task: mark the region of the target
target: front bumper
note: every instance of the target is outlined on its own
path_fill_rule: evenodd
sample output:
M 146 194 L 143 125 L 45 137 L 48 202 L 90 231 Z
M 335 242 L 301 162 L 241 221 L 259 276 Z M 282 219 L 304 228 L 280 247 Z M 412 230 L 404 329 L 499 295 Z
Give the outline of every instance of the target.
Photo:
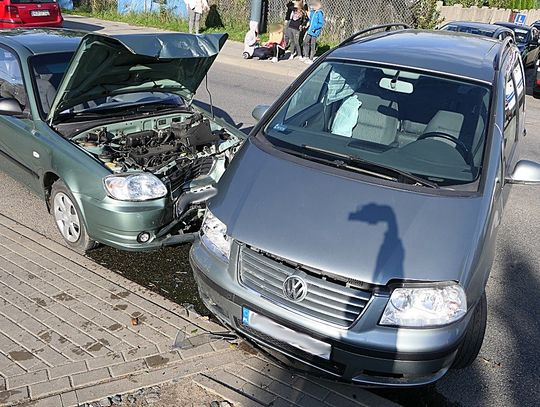
M 195 236 L 191 234 L 181 235 L 175 235 L 168 233 L 160 235 L 160 232 L 174 221 L 173 210 L 173 204 L 169 198 L 165 198 L 142 202 L 127 202 L 115 200 L 107 197 L 101 201 L 81 194 L 73 193 L 85 220 L 88 234 L 91 238 L 99 242 L 122 250 L 135 251 L 149 251 L 176 244 L 193 241 Z M 150 237 L 149 241 L 141 244 L 136 238 L 143 232 L 149 233 Z
M 308 370 L 357 383 L 376 386 L 413 386 L 429 384 L 441 378 L 450 368 L 470 318 L 471 311 L 463 320 L 445 327 L 426 329 L 400 329 L 379 326 L 377 322 L 388 298 L 375 298 L 357 322 L 347 329 L 331 326 L 290 311 L 262 297 L 257 293 L 242 286 L 238 280 L 235 269 L 236 259 L 234 249 L 229 263 L 224 263 L 209 252 L 200 242 L 196 242 L 190 252 L 190 260 L 203 302 L 222 322 L 260 345 L 289 364 Z M 242 307 L 247 308 L 293 330 L 330 344 L 332 348 L 329 360 L 317 357 L 290 345 L 285 338 L 272 338 L 242 324 Z

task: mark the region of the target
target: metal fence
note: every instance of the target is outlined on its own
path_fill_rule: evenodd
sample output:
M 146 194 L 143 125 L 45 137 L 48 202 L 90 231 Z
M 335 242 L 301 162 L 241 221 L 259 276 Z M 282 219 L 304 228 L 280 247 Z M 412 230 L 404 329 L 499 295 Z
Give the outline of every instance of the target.
M 394 22 L 413 23 L 413 15 L 411 9 L 414 0 L 321 0 L 325 14 L 326 23 L 322 35 L 322 39 L 327 42 L 336 43 L 356 32 L 374 25 Z M 250 18 L 251 0 L 207 0 L 211 7 L 209 23 L 214 26 L 223 25 L 226 27 L 237 26 L 247 27 Z M 167 0 L 74 0 L 75 7 L 83 7 L 96 12 L 117 8 L 117 4 L 121 6 L 127 2 L 143 2 L 145 6 L 144 10 L 159 10 L 161 6 L 169 9 L 173 1 Z M 263 0 L 264 15 L 262 20 L 266 23 L 279 23 L 284 21 L 286 13 L 286 5 L 291 0 Z M 178 0 L 182 9 L 185 7 L 182 0 Z M 136 13 L 142 9 L 133 8 Z M 146 7 L 147 3 L 156 7 Z
M 393 22 L 413 23 L 413 15 L 411 11 L 412 0 L 322 0 L 326 21 L 322 36 L 323 40 L 330 42 L 338 42 L 358 31 L 371 26 Z M 215 9 L 225 24 L 247 23 L 250 16 L 251 0 L 210 0 L 208 4 L 215 5 Z M 289 0 L 263 0 L 264 15 L 263 20 L 268 23 L 279 23 L 284 21 L 286 13 L 286 5 Z
M 400 22 L 409 24 L 413 24 L 413 15 L 410 8 L 413 2 L 410 0 L 321 0 L 325 14 L 325 26 L 322 33 L 323 40 L 330 42 L 338 42 L 351 35 L 356 32 L 374 25 L 396 22 Z M 286 0 L 268 0 L 268 22 L 279 22 L 283 20 L 285 16 L 285 8 Z

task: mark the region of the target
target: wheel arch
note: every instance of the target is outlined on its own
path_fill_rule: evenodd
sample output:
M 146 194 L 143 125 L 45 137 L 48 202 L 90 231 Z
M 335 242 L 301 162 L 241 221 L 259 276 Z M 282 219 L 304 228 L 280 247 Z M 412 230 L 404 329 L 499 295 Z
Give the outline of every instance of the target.
M 59 175 L 54 172 L 50 171 L 48 171 L 43 175 L 43 179 L 42 183 L 43 187 L 43 192 L 47 208 L 50 214 L 50 211 L 51 207 L 50 202 L 50 198 L 52 186 L 56 181 L 60 179 Z

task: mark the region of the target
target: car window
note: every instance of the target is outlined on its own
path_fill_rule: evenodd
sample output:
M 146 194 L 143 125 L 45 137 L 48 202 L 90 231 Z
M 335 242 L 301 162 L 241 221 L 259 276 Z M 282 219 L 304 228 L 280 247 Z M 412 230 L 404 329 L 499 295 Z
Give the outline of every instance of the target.
M 516 41 L 522 43 L 526 43 L 528 38 L 529 30 L 526 29 L 516 28 L 514 30 Z
M 318 103 L 324 87 L 326 83 L 326 79 L 330 71 L 331 67 L 329 65 L 324 69 L 318 70 L 316 74 L 312 76 L 311 80 L 304 85 L 301 89 L 294 94 L 289 104 L 289 108 L 287 112 L 287 119 L 291 117 L 310 106 Z
M 34 76 L 35 83 L 39 98 L 39 103 L 43 112 L 47 114 L 49 111 L 57 92 L 58 87 L 70 62 L 73 52 L 45 54 L 32 57 L 30 63 Z
M 25 90 L 19 61 L 15 54 L 11 50 L 1 47 L 0 48 L 0 98 L 14 98 L 21 106 L 24 111 L 27 105 L 27 95 Z
M 510 158 L 513 150 L 516 138 L 517 122 L 517 116 L 518 108 L 516 87 L 512 75 L 513 69 L 510 69 L 505 76 L 505 118 L 503 135 L 504 133 L 504 156 L 505 162 Z
M 48 114 L 56 95 L 57 90 L 70 63 L 73 53 L 69 52 L 67 53 L 58 53 L 44 54 L 35 56 L 30 59 L 30 67 L 33 73 L 35 84 L 39 98 L 38 100 L 41 111 L 44 115 Z M 168 104 L 180 105 L 184 101 L 178 96 L 173 94 L 160 92 L 134 92 L 110 97 L 104 97 L 94 100 L 90 100 L 80 105 L 75 106 L 68 111 L 73 112 L 78 112 L 86 110 L 90 110 L 103 109 L 147 103 L 149 104 L 158 102 Z
M 484 85 L 422 73 L 376 66 L 333 61 L 321 64 L 303 83 L 282 107 L 265 128 L 264 133 L 267 139 L 277 147 L 301 150 L 323 150 L 343 155 L 356 157 L 378 164 L 409 172 L 444 186 L 472 183 L 477 180 L 481 170 L 489 108 L 490 89 Z

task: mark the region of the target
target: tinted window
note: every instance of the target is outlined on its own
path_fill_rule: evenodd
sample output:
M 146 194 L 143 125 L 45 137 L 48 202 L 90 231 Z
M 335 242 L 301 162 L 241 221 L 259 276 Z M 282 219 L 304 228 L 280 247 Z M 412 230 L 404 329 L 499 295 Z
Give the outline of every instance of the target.
M 23 81 L 19 62 L 15 55 L 9 50 L 0 47 L 0 98 L 13 98 L 17 100 L 23 110 L 27 104 L 27 97 Z
M 488 117 L 490 91 L 486 86 L 432 75 L 359 64 L 332 62 L 325 62 L 309 77 L 282 107 L 265 129 L 266 138 L 276 146 L 299 150 L 306 154 L 317 149 L 357 157 L 371 162 L 409 172 L 444 186 L 470 183 L 476 180 L 480 174 L 485 140 L 485 129 Z

